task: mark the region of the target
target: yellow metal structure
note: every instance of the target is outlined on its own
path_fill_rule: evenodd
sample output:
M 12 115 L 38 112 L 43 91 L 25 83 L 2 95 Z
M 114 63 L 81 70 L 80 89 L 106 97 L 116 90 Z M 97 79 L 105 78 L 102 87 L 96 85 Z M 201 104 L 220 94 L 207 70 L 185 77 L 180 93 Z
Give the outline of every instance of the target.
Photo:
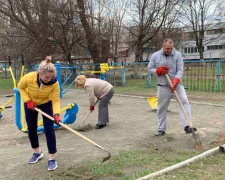
M 98 73 L 103 74 L 110 70 L 111 69 L 120 69 L 124 67 L 122 66 L 108 66 L 108 63 L 101 63 L 100 66 L 101 70 L 99 71 L 81 71 L 82 74 L 86 74 L 89 73 L 93 74 Z
M 1 106 L 0 107 L 0 116 L 1 114 L 1 112 L 7 108 L 7 105 L 11 103 L 15 98 L 15 94 L 14 94 L 11 96 L 8 97 L 13 97 L 11 99 L 6 102 L 6 103 Z M 17 87 L 16 86 L 16 80 L 15 80 L 11 66 L 12 65 L 9 65 L 9 69 L 13 80 L 13 85 L 14 87 L 13 88 Z M 1 119 L 1 116 L 0 117 Z
M 104 71 L 109 71 L 109 68 L 108 63 L 101 63 L 100 66 L 101 70 Z

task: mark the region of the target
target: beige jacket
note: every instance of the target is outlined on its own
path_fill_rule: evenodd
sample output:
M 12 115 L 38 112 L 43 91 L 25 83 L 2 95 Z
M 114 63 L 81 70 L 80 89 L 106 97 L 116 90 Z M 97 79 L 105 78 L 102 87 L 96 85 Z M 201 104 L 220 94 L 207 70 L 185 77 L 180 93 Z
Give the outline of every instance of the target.
M 84 88 L 88 91 L 89 95 L 90 106 L 94 106 L 95 104 L 95 97 L 100 98 L 101 98 L 107 94 L 112 88 L 113 86 L 109 83 L 106 81 L 100 79 L 92 78 L 86 78 L 86 79 L 85 83 Z

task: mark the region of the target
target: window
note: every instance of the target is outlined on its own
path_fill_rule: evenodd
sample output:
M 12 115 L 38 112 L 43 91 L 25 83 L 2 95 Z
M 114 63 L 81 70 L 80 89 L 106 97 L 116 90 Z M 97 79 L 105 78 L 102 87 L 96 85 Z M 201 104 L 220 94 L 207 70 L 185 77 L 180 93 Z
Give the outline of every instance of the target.
M 214 32 L 214 34 L 220 34 L 224 31 L 221 29 L 215 29 Z
M 225 29 L 223 28 L 219 29 L 217 29 L 207 30 L 207 33 L 208 35 L 213 34 L 221 34 L 225 32 Z
M 189 32 L 189 37 L 188 38 L 189 40 L 193 40 L 194 38 L 194 33 L 193 32 Z
M 221 49 L 225 49 L 225 47 L 222 45 L 210 45 L 212 46 L 207 46 L 207 50 L 214 50 Z
M 184 32 L 183 35 L 183 39 L 186 40 L 193 40 L 195 37 L 193 32 Z
M 184 53 L 197 53 L 198 51 L 197 47 L 185 47 L 184 49 Z

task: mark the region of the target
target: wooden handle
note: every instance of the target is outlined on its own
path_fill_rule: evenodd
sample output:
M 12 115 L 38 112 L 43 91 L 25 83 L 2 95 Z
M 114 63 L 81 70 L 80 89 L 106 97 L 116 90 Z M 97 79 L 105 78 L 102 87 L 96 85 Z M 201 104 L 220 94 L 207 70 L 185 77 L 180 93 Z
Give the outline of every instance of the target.
M 106 151 L 105 149 L 93 141 L 79 133 L 68 126 L 60 122 L 59 121 L 59 125 L 65 128 L 75 134 L 87 141 L 92 144 L 105 151 Z M 51 120 L 54 121 L 56 120 L 51 116 L 47 114 L 39 109 L 35 107 L 34 108 L 34 109 Z
M 83 124 L 86 120 L 89 115 L 92 111 L 89 111 L 85 117 L 82 123 L 82 126 Z M 95 108 L 96 103 L 97 105 L 98 100 L 97 99 L 94 105 Z
M 83 122 L 84 123 L 91 112 L 90 110 L 87 115 L 85 117 L 82 123 L 83 126 Z
M 192 124 L 188 117 L 188 116 L 180 99 L 175 89 L 174 91 L 173 91 L 181 108 L 183 112 L 188 124 L 190 128 L 192 128 Z M 165 74 L 166 77 L 168 82 L 169 82 L 169 83 L 172 88 L 173 85 L 168 75 L 169 74 Z

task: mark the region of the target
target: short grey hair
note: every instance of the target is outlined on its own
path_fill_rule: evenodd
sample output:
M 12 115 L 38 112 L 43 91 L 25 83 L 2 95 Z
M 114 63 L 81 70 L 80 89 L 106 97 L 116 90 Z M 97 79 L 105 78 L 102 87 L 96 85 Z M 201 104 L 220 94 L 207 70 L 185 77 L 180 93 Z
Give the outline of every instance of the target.
M 169 44 L 173 44 L 173 40 L 171 38 L 167 38 L 163 41 L 163 45 L 164 44 L 168 42 Z

